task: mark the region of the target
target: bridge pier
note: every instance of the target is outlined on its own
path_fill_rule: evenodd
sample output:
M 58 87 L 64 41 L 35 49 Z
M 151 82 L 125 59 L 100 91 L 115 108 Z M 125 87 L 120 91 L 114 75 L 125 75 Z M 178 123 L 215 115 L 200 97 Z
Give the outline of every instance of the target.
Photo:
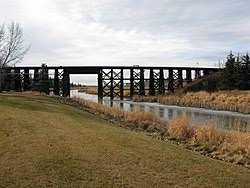
M 59 96 L 60 94 L 59 78 L 59 73 L 58 69 L 55 69 L 54 72 L 54 86 L 53 90 L 54 94 L 55 95 Z
M 101 69 L 98 73 L 98 98 L 101 99 L 103 98 L 103 75 L 102 77 L 103 73 L 102 75 L 103 70 Z
M 21 92 L 22 90 L 22 83 L 20 82 L 22 82 L 21 78 L 20 71 L 19 69 L 15 69 L 14 72 L 15 76 L 14 80 L 15 90 L 17 92 Z
M 132 67 L 130 70 L 130 97 L 131 99 L 134 95 L 134 70 Z
M 66 97 L 70 96 L 70 79 L 69 74 L 64 68 L 63 77 L 63 86 L 62 91 L 63 89 L 62 93 L 63 91 L 63 96 Z
M 169 70 L 169 74 L 168 77 L 169 75 L 168 80 L 168 89 L 170 92 L 174 92 L 174 79 L 173 70 L 171 67 Z
M 191 83 L 192 81 L 192 73 L 191 69 L 186 69 L 186 77 L 187 83 Z
M 23 87 L 24 91 L 28 91 L 32 88 L 30 88 L 30 83 L 31 85 L 30 80 L 29 69 L 25 68 L 27 69 L 24 69 L 24 76 Z
M 178 86 L 176 87 L 180 88 L 183 88 L 183 74 L 182 69 L 178 69 Z
M 120 99 L 123 100 L 124 98 L 124 69 L 119 70 L 121 71 L 120 74 Z
M 155 80 L 154 73 L 154 69 L 151 68 L 150 71 L 150 76 L 149 80 L 150 78 L 149 83 L 149 95 L 154 96 L 155 94 Z
M 160 74 L 159 79 L 159 89 L 158 93 L 161 95 L 165 94 L 165 83 L 164 74 L 164 70 L 162 69 L 160 69 L 160 73 L 158 74 Z
M 201 77 L 201 71 L 198 69 L 196 69 L 195 72 L 195 79 L 200 79 Z
M 140 71 L 140 82 L 139 86 L 140 84 L 139 89 L 139 94 L 140 96 L 144 96 L 145 94 L 145 82 L 144 73 L 144 69 L 141 68 Z

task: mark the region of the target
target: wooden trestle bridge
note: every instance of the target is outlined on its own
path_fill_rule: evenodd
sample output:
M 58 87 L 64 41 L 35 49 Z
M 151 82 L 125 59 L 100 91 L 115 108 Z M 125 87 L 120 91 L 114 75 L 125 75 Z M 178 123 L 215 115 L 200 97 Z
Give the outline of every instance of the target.
M 93 74 L 98 75 L 98 94 L 99 98 L 108 97 L 112 99 L 116 97 L 123 99 L 125 90 L 130 93 L 130 96 L 137 95 L 160 95 L 169 92 L 174 92 L 176 89 L 181 88 L 187 83 L 189 83 L 196 79 L 204 77 L 219 70 L 216 68 L 186 67 L 170 67 L 122 66 L 62 66 L 58 67 L 54 66 L 47 67 L 45 69 L 46 79 L 52 80 L 52 87 L 54 95 L 70 96 L 70 74 Z M 8 67 L 3 70 L 5 75 L 3 85 L 7 83 L 13 86 L 7 90 L 25 91 L 32 90 L 32 86 L 39 81 L 42 67 Z

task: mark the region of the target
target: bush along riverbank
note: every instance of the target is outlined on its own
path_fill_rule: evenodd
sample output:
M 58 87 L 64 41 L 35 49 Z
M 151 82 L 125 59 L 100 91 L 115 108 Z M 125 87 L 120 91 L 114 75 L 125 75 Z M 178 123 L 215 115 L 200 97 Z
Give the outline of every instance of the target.
M 105 106 L 101 104 L 96 103 L 77 98 L 70 99 L 68 98 L 57 98 L 61 102 L 89 112 L 95 114 L 102 116 L 105 119 L 115 123 L 122 127 L 138 131 L 145 131 L 152 137 L 166 141 L 171 141 L 177 144 L 179 144 L 189 149 L 212 158 L 229 162 L 235 164 L 250 168 L 250 133 L 245 133 L 220 129 L 212 126 L 191 125 L 188 119 L 184 117 L 167 123 L 150 113 L 140 112 L 127 112 L 117 108 Z
M 143 97 L 134 97 L 133 100 L 137 102 L 158 102 L 162 104 L 169 105 L 173 105 L 189 107 L 194 107 L 210 109 L 217 110 L 221 110 L 237 112 L 248 114 L 250 113 L 250 91 L 224 91 L 214 92 L 210 93 L 210 92 L 201 91 L 199 92 L 190 92 L 186 94 L 179 95 L 175 94 L 163 96 L 157 96 L 149 97 L 151 96 Z

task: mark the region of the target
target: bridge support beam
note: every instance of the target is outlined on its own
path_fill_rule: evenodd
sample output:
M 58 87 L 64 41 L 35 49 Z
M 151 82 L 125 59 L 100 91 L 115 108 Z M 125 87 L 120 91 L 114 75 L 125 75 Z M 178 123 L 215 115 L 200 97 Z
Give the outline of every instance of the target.
M 21 92 L 22 90 L 22 83 L 20 82 L 22 82 L 21 78 L 20 71 L 19 69 L 15 69 L 14 71 L 15 77 L 14 81 L 15 89 L 16 92 Z
M 102 75 L 103 70 L 101 68 L 100 71 L 98 73 L 98 97 L 99 99 L 103 99 L 103 75 L 102 77 L 103 73 Z
M 33 87 L 31 87 L 35 90 L 39 90 L 38 86 L 39 84 L 40 79 L 39 81 L 40 77 L 39 79 L 39 68 L 35 68 L 37 69 L 34 69 L 34 74 L 33 83 Z
M 169 70 L 169 74 L 168 77 L 169 75 L 168 80 L 168 89 L 170 92 L 174 92 L 174 80 L 173 69 L 170 68 Z
M 159 84 L 159 91 L 158 91 L 160 95 L 166 94 L 165 93 L 165 83 L 164 74 L 164 70 L 162 69 L 160 69 Z
M 54 72 L 54 86 L 53 90 L 54 94 L 55 95 L 59 96 L 60 94 L 59 78 L 59 73 L 58 69 L 55 69 Z
M 64 69 L 63 78 L 63 96 L 66 97 L 70 96 L 70 80 L 69 73 L 65 70 Z
M 198 69 L 196 69 L 195 72 L 195 79 L 200 79 L 201 77 L 201 71 Z
M 124 70 L 123 69 L 119 70 L 121 71 L 120 74 L 120 99 L 123 100 L 124 98 Z
M 134 95 L 134 70 L 132 67 L 130 70 L 130 97 L 131 99 Z
M 30 80 L 29 69 L 24 69 L 24 78 L 23 87 L 24 91 L 29 91 L 30 89 L 30 83 L 31 85 Z
M 187 69 L 186 72 L 186 77 L 187 83 L 191 83 L 192 81 L 192 74 L 191 69 Z
M 155 94 L 155 84 L 154 73 L 154 69 L 150 69 L 150 73 L 149 88 L 149 95 L 154 96 Z
M 183 88 L 183 74 L 182 69 L 178 69 L 178 86 L 176 87 L 180 88 Z
M 145 94 L 145 84 L 144 73 L 144 69 L 140 69 L 140 81 L 139 86 L 140 84 L 139 89 L 139 94 L 140 96 L 144 96 Z

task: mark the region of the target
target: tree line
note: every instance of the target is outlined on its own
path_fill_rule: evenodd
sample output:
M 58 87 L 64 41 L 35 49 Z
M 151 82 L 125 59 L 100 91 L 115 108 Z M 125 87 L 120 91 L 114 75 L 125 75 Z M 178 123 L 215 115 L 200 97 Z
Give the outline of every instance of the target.
M 237 89 L 242 90 L 250 90 L 250 60 L 248 52 L 244 55 L 235 55 L 231 52 L 228 56 L 225 64 L 225 68 L 222 70 L 220 83 L 219 87 L 221 87 L 218 89 L 229 90 Z

